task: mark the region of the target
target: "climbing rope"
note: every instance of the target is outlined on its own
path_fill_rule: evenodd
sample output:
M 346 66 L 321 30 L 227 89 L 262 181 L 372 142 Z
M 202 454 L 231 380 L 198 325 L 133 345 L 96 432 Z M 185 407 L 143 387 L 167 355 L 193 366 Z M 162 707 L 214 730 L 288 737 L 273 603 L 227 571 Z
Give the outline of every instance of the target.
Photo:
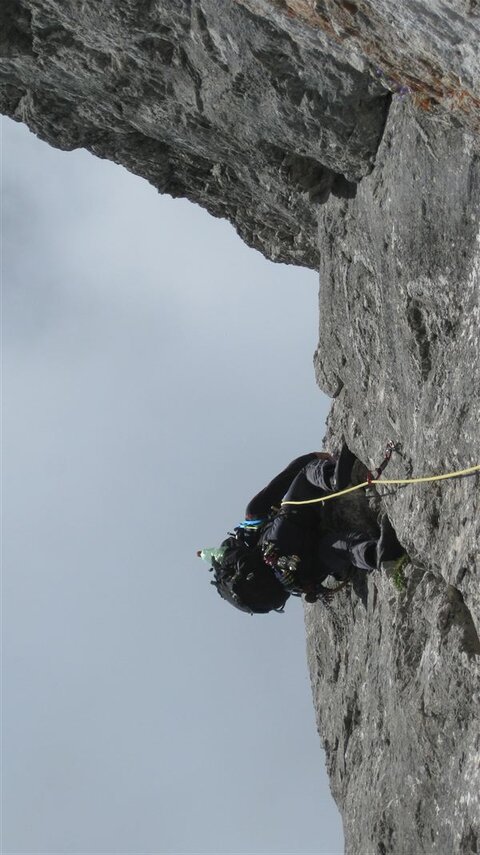
M 480 470 L 480 465 L 476 465 L 471 467 L 461 470 L 438 475 L 423 476 L 414 478 L 398 479 L 386 479 L 378 480 L 376 474 L 380 468 L 376 470 L 375 477 L 369 472 L 369 479 L 361 483 L 322 497 L 299 501 L 287 500 L 282 501 L 282 506 L 289 505 L 303 505 L 323 502 L 340 497 L 369 486 L 375 483 L 384 486 L 393 485 L 403 485 L 433 482 L 471 475 Z

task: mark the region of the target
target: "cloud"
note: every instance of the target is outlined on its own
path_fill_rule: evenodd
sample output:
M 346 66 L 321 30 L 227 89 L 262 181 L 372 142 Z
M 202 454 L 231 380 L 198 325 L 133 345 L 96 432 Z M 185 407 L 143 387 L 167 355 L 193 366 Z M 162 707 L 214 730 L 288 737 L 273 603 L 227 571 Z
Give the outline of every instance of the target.
M 158 196 L 147 183 L 84 152 L 60 153 L 34 139 L 24 128 L 4 120 L 4 160 L 7 164 L 4 279 L 5 344 L 4 523 L 6 808 L 5 844 L 11 851 L 223 852 L 333 851 L 340 820 L 323 823 L 320 843 L 317 818 L 320 799 L 328 797 L 328 782 L 323 778 L 305 669 L 302 611 L 295 602 L 286 615 L 251 619 L 221 603 L 194 555 L 196 547 L 216 542 L 239 519 L 250 496 L 293 457 L 319 445 L 327 403 L 315 389 L 311 358 L 316 342 L 316 278 L 311 272 L 271 265 L 240 242 L 231 227 L 187 203 Z

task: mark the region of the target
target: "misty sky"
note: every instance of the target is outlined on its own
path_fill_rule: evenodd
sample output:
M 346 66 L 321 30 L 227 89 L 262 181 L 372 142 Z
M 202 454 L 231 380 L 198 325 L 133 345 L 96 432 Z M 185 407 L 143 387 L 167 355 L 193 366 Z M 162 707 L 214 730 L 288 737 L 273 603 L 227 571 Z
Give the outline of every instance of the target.
M 2 121 L 3 491 L 3 854 L 168 855 L 335 855 L 343 851 L 340 818 L 329 793 L 306 670 L 303 610 L 299 600 L 288 601 L 286 615 L 248 616 L 233 609 L 210 587 L 207 566 L 194 557 L 198 547 L 216 545 L 242 518 L 247 500 L 296 455 L 320 448 L 328 402 L 315 386 L 311 356 L 317 344 L 318 284 L 314 272 L 272 264 L 240 241 L 232 227 L 187 202 L 159 195 L 148 183 L 84 152 L 62 153 L 39 141 L 22 126 Z

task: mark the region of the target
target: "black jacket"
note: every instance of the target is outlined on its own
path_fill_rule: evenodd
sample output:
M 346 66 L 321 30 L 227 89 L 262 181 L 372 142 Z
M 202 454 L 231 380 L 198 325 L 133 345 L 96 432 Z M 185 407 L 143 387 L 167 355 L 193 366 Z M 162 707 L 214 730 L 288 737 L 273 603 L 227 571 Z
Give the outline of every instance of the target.
M 291 486 L 295 478 L 308 463 L 317 458 L 317 453 L 315 452 L 297 457 L 249 502 L 246 509 L 245 519 L 263 519 L 269 516 L 273 507 L 279 507 L 283 498 Z
M 310 580 L 314 580 L 318 583 L 331 573 L 329 567 L 322 567 L 319 561 L 319 542 L 322 531 L 322 509 L 320 505 L 305 506 L 297 510 L 288 506 L 281 508 L 281 502 L 284 497 L 300 500 L 320 496 L 328 491 L 328 478 L 333 472 L 334 465 L 332 461 L 321 460 L 316 452 L 297 457 L 249 502 L 246 511 L 246 519 L 267 519 L 260 529 L 258 544 L 261 549 L 269 543 L 280 556 L 298 555 L 301 560 L 298 569 L 298 578 L 306 588 Z

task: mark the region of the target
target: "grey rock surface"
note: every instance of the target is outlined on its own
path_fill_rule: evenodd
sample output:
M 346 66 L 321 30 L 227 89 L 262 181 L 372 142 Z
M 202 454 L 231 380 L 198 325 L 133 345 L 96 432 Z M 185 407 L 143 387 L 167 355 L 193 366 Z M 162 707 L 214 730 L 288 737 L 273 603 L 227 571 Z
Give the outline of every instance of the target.
M 231 0 L 166 0 L 140 3 L 127 0 L 104 4 L 89 0 L 80 4 L 74 0 L 4 0 L 0 10 L 0 111 L 26 123 L 35 133 L 55 146 L 67 149 L 81 147 L 120 163 L 172 196 L 185 196 L 207 208 L 212 214 L 230 219 L 244 240 L 274 259 L 317 267 L 315 202 L 322 203 L 330 194 L 353 195 L 356 182 L 370 171 L 387 114 L 390 95 L 377 80 L 346 63 L 335 43 L 330 43 L 323 34 L 283 15 L 274 21 Z
M 374 72 L 387 88 L 396 91 L 408 89 L 417 107 L 425 111 L 431 111 L 438 107 L 448 111 L 449 117 L 465 127 L 478 132 L 480 99 L 479 84 L 480 71 L 479 36 L 479 0 L 402 0 L 401 4 L 393 0 L 237 0 L 249 8 L 259 8 L 273 16 L 288 16 L 327 36 L 330 42 L 340 46 L 347 61 L 359 68 L 374 68 Z
M 114 0 L 108 4 L 84 0 L 4 0 L 0 10 L 0 110 L 27 125 L 50 144 L 66 149 L 81 147 L 121 164 L 172 196 L 185 196 L 233 222 L 243 239 L 273 259 L 320 267 L 320 343 L 314 360 L 318 384 L 334 399 L 325 443 L 338 449 L 343 438 L 367 466 L 379 464 L 387 438 L 402 444 L 387 473 L 405 477 L 456 470 L 480 462 L 479 270 L 480 120 L 479 18 L 476 0 L 375 0 Z M 344 819 L 347 854 L 356 855 L 475 854 L 480 846 L 479 517 L 479 477 L 475 476 L 442 484 L 392 489 L 371 504 L 369 518 L 386 508 L 411 559 L 405 570 L 405 590 L 399 592 L 387 572 L 376 573 L 339 593 L 330 608 L 306 605 L 308 655 L 320 735 L 325 747 L 332 789 Z M 357 495 L 338 511 L 360 518 L 365 500 Z
M 386 572 L 371 575 L 365 604 L 354 591 L 339 596 L 328 612 L 319 605 L 306 607 L 309 660 L 320 733 L 325 746 L 333 792 L 343 812 L 347 853 L 476 853 L 480 827 L 480 708 L 479 475 L 442 483 L 382 489 L 382 501 L 411 560 L 405 571 L 406 591 L 399 592 Z M 368 467 L 379 465 L 388 438 L 403 446 L 393 457 L 385 477 L 405 478 L 464 469 L 480 462 L 479 267 L 480 159 L 469 136 L 430 121 L 407 104 L 393 105 L 373 173 L 360 184 L 356 199 L 342 205 L 330 200 L 320 216 L 321 279 L 320 344 L 315 359 L 318 383 L 335 398 L 329 419 L 327 446 L 338 446 L 343 438 Z

